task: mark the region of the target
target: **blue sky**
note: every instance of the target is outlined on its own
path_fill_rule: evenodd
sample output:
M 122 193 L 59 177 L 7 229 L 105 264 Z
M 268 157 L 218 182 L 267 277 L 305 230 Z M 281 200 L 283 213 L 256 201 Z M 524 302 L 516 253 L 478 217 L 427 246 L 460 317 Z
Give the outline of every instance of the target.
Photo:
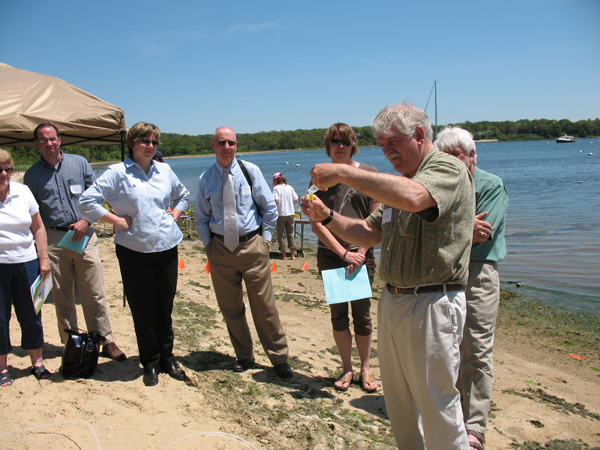
M 413 1 L 217 1 L 66 1 L 0 0 L 0 62 L 26 70 L 55 76 L 124 109 L 128 127 L 141 120 L 155 123 L 162 131 L 194 135 L 210 133 L 224 124 L 239 132 L 325 128 L 337 121 L 356 126 L 368 126 L 379 110 L 387 104 L 407 101 L 424 109 L 434 81 L 438 84 L 438 124 L 547 118 L 578 120 L 600 117 L 600 0 Z M 426 109 L 434 123 L 433 97 Z

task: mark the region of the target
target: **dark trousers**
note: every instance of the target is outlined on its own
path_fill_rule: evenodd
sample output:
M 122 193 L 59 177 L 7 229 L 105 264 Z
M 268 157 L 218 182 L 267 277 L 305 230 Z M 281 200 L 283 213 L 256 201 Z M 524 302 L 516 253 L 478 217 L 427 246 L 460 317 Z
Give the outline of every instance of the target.
M 125 293 L 132 315 L 139 351 L 140 361 L 144 368 L 158 368 L 163 365 L 174 362 L 173 350 L 174 336 L 171 317 L 174 297 L 176 292 L 178 269 L 178 252 L 177 247 L 162 252 L 144 253 L 137 252 L 120 245 L 116 245 L 116 253 L 119 263 Z
M 9 323 L 11 316 L 11 304 L 14 305 L 15 314 L 21 326 L 21 347 L 26 350 L 33 350 L 42 347 L 44 342 L 41 312 L 36 315 L 32 301 L 30 287 L 39 274 L 38 259 L 23 263 L 7 264 L 0 264 L 0 355 L 8 354 L 12 349 L 10 338 Z

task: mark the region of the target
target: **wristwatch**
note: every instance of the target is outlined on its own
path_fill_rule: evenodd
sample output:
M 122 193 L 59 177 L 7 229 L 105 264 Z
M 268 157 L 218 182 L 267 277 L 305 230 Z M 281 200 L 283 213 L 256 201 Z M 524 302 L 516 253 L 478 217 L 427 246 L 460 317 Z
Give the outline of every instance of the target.
M 330 223 L 333 219 L 334 215 L 334 213 L 333 209 L 330 209 L 330 212 L 328 217 L 322 221 L 321 222 L 322 225 L 325 226 Z

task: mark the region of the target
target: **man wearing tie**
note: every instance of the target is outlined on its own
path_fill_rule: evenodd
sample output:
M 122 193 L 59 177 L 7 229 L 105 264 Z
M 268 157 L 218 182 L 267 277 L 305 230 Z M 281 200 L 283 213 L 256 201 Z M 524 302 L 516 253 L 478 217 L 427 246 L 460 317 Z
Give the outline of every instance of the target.
M 280 377 L 287 378 L 293 375 L 288 363 L 288 346 L 275 301 L 270 271 L 269 251 L 271 238 L 277 219 L 277 209 L 270 190 L 259 168 L 245 161 L 246 175 L 235 157 L 237 146 L 236 136 L 233 130 L 222 126 L 215 131 L 211 145 L 218 161 L 198 178 L 195 207 L 195 219 L 198 235 L 204 244 L 210 267 L 210 271 L 218 303 L 225 320 L 237 359 L 232 371 L 241 372 L 250 369 L 255 362 L 251 336 L 246 317 L 241 282 L 245 281 L 249 303 L 257 333 L 264 350 Z

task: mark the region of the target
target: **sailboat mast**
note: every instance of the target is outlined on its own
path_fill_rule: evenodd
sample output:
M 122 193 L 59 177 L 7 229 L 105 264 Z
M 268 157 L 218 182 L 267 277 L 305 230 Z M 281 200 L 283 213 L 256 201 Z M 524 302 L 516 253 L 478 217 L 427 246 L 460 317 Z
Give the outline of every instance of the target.
M 434 142 L 437 137 L 437 131 L 438 127 L 437 122 L 438 122 L 437 117 L 437 81 L 434 81 L 434 83 L 430 91 L 426 106 L 425 107 L 425 111 L 427 111 L 427 108 L 429 104 L 431 98 L 431 94 L 434 92 L 435 93 L 434 97 L 435 105 L 435 127 Z

